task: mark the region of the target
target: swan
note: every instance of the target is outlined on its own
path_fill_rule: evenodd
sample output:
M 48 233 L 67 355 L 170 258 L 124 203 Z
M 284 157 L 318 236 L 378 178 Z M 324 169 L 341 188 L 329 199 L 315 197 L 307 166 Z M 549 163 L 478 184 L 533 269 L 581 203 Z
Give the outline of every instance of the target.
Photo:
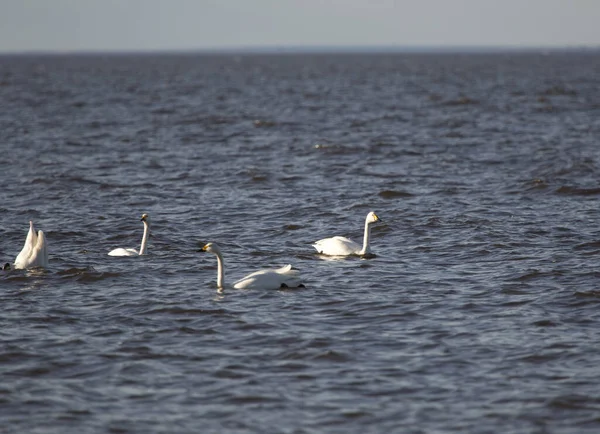
M 130 256 L 145 255 L 147 252 L 147 246 L 149 227 L 149 218 L 148 214 L 142 214 L 141 219 L 144 225 L 144 231 L 142 240 L 139 252 L 133 248 L 117 248 L 109 252 L 108 255 L 113 256 Z
M 293 269 L 291 265 L 289 264 L 278 269 L 270 270 L 261 270 L 250 274 L 237 281 L 233 284 L 233 288 L 238 289 L 263 289 L 267 290 L 291 287 L 304 287 L 300 279 L 298 271 Z M 213 253 L 217 256 L 218 268 L 217 285 L 219 289 L 223 289 L 224 285 L 224 271 L 223 258 L 219 246 L 211 242 L 203 246 L 201 250 L 205 252 Z
M 47 268 L 48 266 L 47 245 L 45 236 L 43 231 L 36 232 L 32 221 L 30 221 L 30 227 L 23 247 L 21 251 L 15 259 L 15 269 L 24 269 L 36 267 L 42 267 Z
M 371 253 L 369 242 L 370 238 L 371 224 L 381 221 L 379 217 L 372 211 L 366 216 L 363 242 L 363 246 L 345 237 L 340 236 L 336 236 L 319 240 L 314 243 L 313 247 L 321 254 L 333 256 L 366 255 Z

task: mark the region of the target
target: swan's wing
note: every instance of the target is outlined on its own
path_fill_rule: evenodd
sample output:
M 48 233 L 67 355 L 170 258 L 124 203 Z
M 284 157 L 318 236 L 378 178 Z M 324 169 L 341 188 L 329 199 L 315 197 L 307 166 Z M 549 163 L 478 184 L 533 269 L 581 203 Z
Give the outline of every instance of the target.
M 138 254 L 137 250 L 136 250 L 132 248 L 124 249 L 126 248 L 118 248 L 113 250 L 108 253 L 109 256 L 137 256 Z
M 37 242 L 37 235 L 32 221 L 30 221 L 30 228 L 28 233 L 23 247 L 21 251 L 18 255 L 15 260 L 15 268 L 18 269 L 23 268 L 27 268 L 29 259 L 32 253 L 32 251 Z
M 44 232 L 40 230 L 38 233 L 36 245 L 33 247 L 32 252 L 29 259 L 27 268 L 32 267 L 41 267 L 46 268 L 48 267 L 47 246 Z
M 273 273 L 283 275 L 296 275 L 299 273 L 298 270 L 293 270 L 291 264 L 282 267 L 278 269 L 266 269 L 257 271 L 247 275 L 239 281 L 246 279 L 262 275 L 269 274 Z
M 278 289 L 282 287 L 298 287 L 301 283 L 298 270 L 293 270 L 289 264 L 284 267 L 274 270 L 263 270 L 252 273 L 234 283 L 233 287 L 237 289 L 263 289 L 267 290 L 272 289 Z
M 336 256 L 345 256 L 355 254 L 361 251 L 361 246 L 357 243 L 345 237 L 339 236 L 336 236 L 316 241 L 313 245 L 318 252 L 322 254 Z

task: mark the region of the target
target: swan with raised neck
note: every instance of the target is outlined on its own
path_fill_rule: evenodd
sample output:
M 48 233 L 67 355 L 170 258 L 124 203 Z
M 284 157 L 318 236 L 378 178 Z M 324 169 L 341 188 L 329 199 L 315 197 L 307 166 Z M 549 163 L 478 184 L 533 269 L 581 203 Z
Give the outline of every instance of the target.
M 144 213 L 140 219 L 144 225 L 144 230 L 142 239 L 139 251 L 133 248 L 117 248 L 110 251 L 107 255 L 114 256 L 132 256 L 143 255 L 147 254 L 147 246 L 149 234 L 149 230 L 150 222 L 148 214 Z
M 319 240 L 314 243 L 313 246 L 320 254 L 332 256 L 345 256 L 356 255 L 363 256 L 371 253 L 370 245 L 371 229 L 371 225 L 382 220 L 376 215 L 376 213 L 372 211 L 367 214 L 364 227 L 363 242 L 362 246 L 350 239 L 342 236 L 336 236 Z

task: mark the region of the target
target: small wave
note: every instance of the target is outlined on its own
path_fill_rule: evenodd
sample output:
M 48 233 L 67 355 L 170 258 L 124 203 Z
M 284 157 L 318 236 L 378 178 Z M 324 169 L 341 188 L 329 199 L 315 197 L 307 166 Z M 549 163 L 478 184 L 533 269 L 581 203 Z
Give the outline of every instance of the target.
M 174 114 L 177 112 L 174 109 L 165 107 L 160 107 L 151 111 L 152 114 L 163 115 L 169 115 Z
M 262 173 L 261 171 L 254 169 L 246 169 L 248 170 L 243 170 L 238 172 L 237 175 L 238 175 L 250 178 L 251 182 L 264 182 L 269 180 L 269 175 L 266 173 Z
M 92 267 L 80 268 L 74 268 L 76 267 L 63 270 L 59 271 L 55 273 L 65 279 L 70 279 L 72 278 L 76 281 L 82 283 L 90 283 L 112 278 L 120 277 L 122 273 L 110 272 L 99 272 Z
M 177 315 L 223 315 L 231 313 L 224 309 L 187 309 L 179 307 L 166 307 L 161 308 L 153 309 L 143 312 L 144 315 L 149 315 L 163 313 Z
M 597 251 L 595 250 L 600 249 L 600 241 L 595 241 L 591 242 L 588 242 L 576 245 L 573 250 L 592 250 Z
M 318 354 L 313 357 L 314 360 L 321 360 L 337 362 L 346 362 L 352 359 L 345 354 L 334 350 L 328 350 Z
M 444 102 L 443 105 L 448 106 L 457 106 L 470 105 L 474 105 L 479 104 L 479 101 L 470 98 L 465 96 L 463 96 L 453 100 L 449 100 Z
M 363 152 L 363 149 L 359 147 L 348 146 L 332 144 L 320 143 L 314 144 L 314 149 L 318 150 L 323 151 L 330 155 L 350 155 Z
M 277 123 L 272 121 L 259 120 L 255 120 L 253 123 L 254 127 L 261 128 L 266 128 L 273 127 L 277 125 Z
M 575 195 L 581 195 L 585 196 L 592 195 L 596 195 L 600 194 L 600 188 L 582 188 L 566 186 L 562 186 L 556 190 L 556 194 Z
M 536 179 L 529 180 L 525 182 L 525 187 L 526 185 L 527 190 L 532 190 L 545 189 L 548 187 L 548 183 L 544 180 L 543 179 L 535 178 Z
M 251 376 L 249 373 L 241 371 L 236 371 L 231 368 L 227 367 L 226 368 L 218 370 L 213 374 L 216 378 L 233 379 L 240 379 L 247 378 Z
M 600 298 L 600 290 L 591 290 L 589 291 L 577 291 L 573 294 L 577 297 L 586 298 Z
M 558 351 L 558 352 L 547 353 L 543 354 L 531 354 L 523 357 L 519 360 L 526 362 L 534 364 L 539 364 L 543 365 L 547 362 L 558 359 L 562 356 L 562 352 Z
M 188 125 L 212 125 L 210 126 L 219 125 L 223 125 L 236 123 L 238 119 L 214 115 L 208 116 L 193 116 L 183 117 L 174 124 L 183 126 Z
M 404 191 L 390 190 L 383 190 L 378 193 L 379 196 L 383 198 L 388 199 L 407 197 L 413 197 L 414 195 L 410 193 Z
M 541 95 L 546 96 L 576 96 L 577 94 L 576 90 L 566 88 L 566 87 L 558 85 L 557 85 L 546 89 L 541 92 Z
M 547 404 L 548 407 L 560 409 L 585 409 L 590 410 L 596 407 L 598 401 L 597 398 L 588 396 L 576 395 L 571 394 L 557 397 L 550 400 Z
M 539 278 L 546 277 L 552 277 L 565 275 L 563 270 L 540 271 L 535 269 L 527 272 L 526 273 L 515 278 L 512 280 L 523 282 Z
M 558 111 L 558 110 L 556 107 L 549 104 L 539 107 L 537 107 L 534 111 L 537 113 L 552 113 Z
M 544 275 L 544 273 L 540 272 L 537 270 L 533 270 L 529 272 L 519 276 L 513 280 L 522 281 L 526 281 L 540 277 Z
M 280 397 L 271 397 L 255 395 L 247 395 L 245 396 L 238 396 L 229 398 L 228 401 L 234 404 L 250 404 L 271 403 L 276 403 L 280 402 Z
M 532 325 L 539 327 L 554 327 L 559 325 L 559 324 L 555 322 L 550 320 L 544 319 L 545 320 L 541 320 L 533 322 Z

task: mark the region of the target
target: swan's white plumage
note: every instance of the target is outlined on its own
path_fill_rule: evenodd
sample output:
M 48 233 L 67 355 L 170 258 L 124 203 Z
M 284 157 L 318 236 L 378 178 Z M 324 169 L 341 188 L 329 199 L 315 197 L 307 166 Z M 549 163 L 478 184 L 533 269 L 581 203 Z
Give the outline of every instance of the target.
M 302 282 L 298 270 L 294 270 L 290 264 L 278 269 L 261 270 L 250 274 L 235 282 L 232 286 L 236 289 L 263 289 L 267 290 L 274 289 L 279 289 L 286 286 L 290 288 L 302 286 Z M 224 286 L 224 267 L 222 254 L 218 246 L 213 243 L 208 243 L 201 250 L 212 253 L 217 256 L 218 266 L 217 285 L 221 290 Z
M 380 221 L 379 217 L 373 212 L 369 212 L 366 218 L 364 231 L 363 242 L 362 246 L 348 238 L 340 236 L 336 236 L 319 240 L 314 243 L 313 247 L 321 254 L 333 256 L 365 255 L 370 253 L 370 230 L 371 224 Z
M 138 256 L 139 254 L 138 250 L 137 250 L 133 248 L 116 248 L 109 252 L 108 255 L 113 256 Z
M 133 248 L 117 248 L 112 250 L 107 254 L 110 256 L 132 256 L 145 255 L 147 252 L 147 246 L 149 227 L 149 218 L 148 214 L 142 214 L 141 220 L 144 225 L 144 231 L 142 240 L 139 252 Z
M 292 269 L 291 263 L 278 269 L 270 270 L 261 270 L 250 274 L 239 280 L 233 284 L 233 287 L 237 289 L 278 289 L 282 287 L 297 287 L 302 283 L 299 275 L 299 271 Z
M 32 221 L 30 221 L 30 226 L 25 242 L 21 251 L 18 255 L 15 260 L 15 266 L 25 264 L 31 254 L 33 248 L 37 241 L 37 235 Z
M 30 228 L 23 247 L 21 251 L 15 260 L 15 269 L 24 269 L 36 267 L 48 268 L 48 263 L 47 244 L 44 232 L 40 230 L 36 233 L 32 220 L 30 222 Z
M 334 237 L 323 239 L 315 242 L 313 245 L 319 253 L 330 255 L 346 256 L 356 254 L 358 254 L 362 248 L 362 246 L 348 238 L 340 236 L 334 236 Z

